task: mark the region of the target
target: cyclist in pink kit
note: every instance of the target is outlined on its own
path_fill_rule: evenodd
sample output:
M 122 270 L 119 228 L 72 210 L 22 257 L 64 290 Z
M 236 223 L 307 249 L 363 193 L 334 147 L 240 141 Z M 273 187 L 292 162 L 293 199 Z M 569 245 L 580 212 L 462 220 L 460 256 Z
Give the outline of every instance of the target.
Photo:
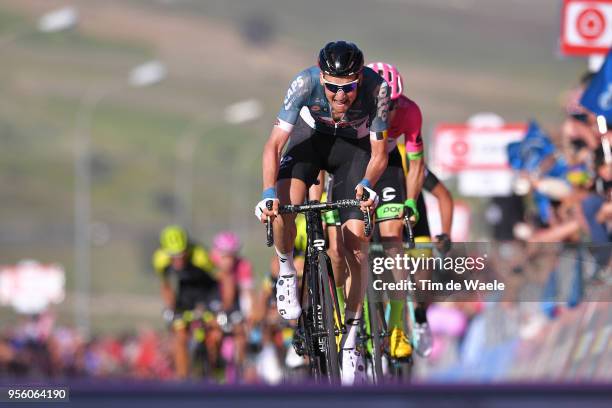
M 239 256 L 239 252 L 241 248 L 241 243 L 239 237 L 232 232 L 224 231 L 217 234 L 213 240 L 213 246 L 211 256 L 213 262 L 218 269 L 218 277 L 223 308 L 226 311 L 238 310 L 247 318 L 250 316 L 252 308 L 252 301 L 253 277 L 252 264 L 247 260 Z
M 425 176 L 425 167 L 421 132 L 422 116 L 420 108 L 414 101 L 403 95 L 404 86 L 402 77 L 395 66 L 384 62 L 377 62 L 367 65 L 386 80 L 391 90 L 391 101 L 389 107 L 389 125 L 387 141 L 388 166 L 374 189 L 380 197 L 380 203 L 376 211 L 376 218 L 382 242 L 393 243 L 394 252 L 401 248 L 404 227 L 403 220 L 404 211 L 409 208 L 412 212 L 411 221 L 415 225 L 420 217 L 418 201 L 423 200 L 421 193 Z M 405 334 L 403 323 L 404 304 L 406 299 L 406 294 L 399 291 L 389 292 L 391 308 L 389 323 L 391 355 L 396 358 L 408 358 L 412 353 L 412 347 Z M 410 168 L 405 178 L 401 155 L 397 147 L 403 135 L 405 140 L 406 156 Z M 426 328 L 421 328 L 418 321 L 415 330 L 418 338 L 417 349 L 421 346 L 427 346 L 428 342 Z M 399 275 L 399 271 L 395 271 L 396 279 L 403 279 Z

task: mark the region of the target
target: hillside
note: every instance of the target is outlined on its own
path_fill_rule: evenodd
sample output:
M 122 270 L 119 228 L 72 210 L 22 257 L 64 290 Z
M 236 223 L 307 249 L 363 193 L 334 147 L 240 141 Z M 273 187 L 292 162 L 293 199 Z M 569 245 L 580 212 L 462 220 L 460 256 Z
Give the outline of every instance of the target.
M 399 65 L 406 79 L 409 94 L 423 106 L 426 133 L 440 121 L 463 121 L 476 111 L 495 111 L 511 122 L 536 117 L 551 128 L 559 123 L 562 92 L 575 83 L 586 64 L 581 59 L 559 59 L 556 54 L 559 1 L 447 0 L 358 0 L 291 2 L 276 0 L 225 1 L 201 0 L 75 0 L 80 16 L 77 30 L 54 34 L 35 33 L 36 18 L 64 2 L 53 0 L 4 0 L 0 5 L 0 185 L 0 264 L 13 263 L 25 257 L 62 263 L 67 268 L 69 289 L 73 288 L 73 216 L 75 119 L 81 103 L 90 92 L 117 87 L 94 110 L 91 123 L 93 154 L 92 218 L 97 224 L 92 263 L 92 300 L 96 328 L 121 329 L 138 318 L 160 324 L 157 281 L 148 264 L 159 228 L 175 219 L 173 195 L 177 187 L 177 142 L 193 127 L 200 136 L 194 151 L 194 235 L 207 243 L 217 230 L 230 226 L 240 231 L 245 239 L 245 253 L 255 261 L 258 274 L 265 274 L 269 252 L 262 244 L 263 231 L 251 213 L 260 191 L 260 153 L 288 82 L 297 71 L 314 62 L 318 50 L 328 39 L 347 38 L 360 44 L 368 60 L 384 59 Z M 150 88 L 134 89 L 123 85 L 131 68 L 154 57 L 168 65 L 168 79 Z M 240 126 L 223 124 L 223 110 L 228 104 L 254 97 L 265 104 L 262 118 Z M 62 307 L 64 320 L 71 320 L 71 295 Z M 122 318 L 108 319 L 118 309 L 123 310 Z M 2 42 L 17 33 L 12 41 Z

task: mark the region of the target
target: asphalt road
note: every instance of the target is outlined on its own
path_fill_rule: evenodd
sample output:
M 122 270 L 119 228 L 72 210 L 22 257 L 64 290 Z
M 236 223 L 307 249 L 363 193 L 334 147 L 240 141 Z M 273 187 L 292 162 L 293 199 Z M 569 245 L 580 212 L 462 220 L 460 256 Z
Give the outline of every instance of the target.
M 204 407 L 295 408 L 352 407 L 449 407 L 540 408 L 548 407 L 563 408 L 611 407 L 612 403 L 612 384 L 500 384 L 478 385 L 415 385 L 399 387 L 360 387 L 349 389 L 308 384 L 279 387 L 251 386 L 214 386 L 198 384 L 111 382 L 62 383 L 61 386 L 68 387 L 70 392 L 70 403 L 43 402 L 44 407 L 128 407 L 133 408 Z M 41 403 L 22 402 L 17 404 L 0 403 L 3 406 L 12 405 L 21 407 L 32 406 L 41 406 Z

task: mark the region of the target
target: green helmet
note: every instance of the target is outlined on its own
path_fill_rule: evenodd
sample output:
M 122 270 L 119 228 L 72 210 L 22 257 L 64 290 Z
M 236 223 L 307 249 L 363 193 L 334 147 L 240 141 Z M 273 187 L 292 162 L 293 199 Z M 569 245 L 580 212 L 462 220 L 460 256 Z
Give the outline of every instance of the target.
M 161 249 L 171 255 L 175 255 L 179 254 L 183 252 L 187 249 L 188 245 L 188 238 L 187 233 L 184 228 L 177 225 L 170 225 L 163 229 L 160 235 L 160 239 Z

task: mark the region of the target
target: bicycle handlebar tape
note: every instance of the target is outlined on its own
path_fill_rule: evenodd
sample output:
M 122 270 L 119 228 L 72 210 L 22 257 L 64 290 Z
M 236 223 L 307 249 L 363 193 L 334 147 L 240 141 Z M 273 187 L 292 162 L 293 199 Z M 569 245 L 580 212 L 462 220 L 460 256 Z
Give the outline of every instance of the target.
M 364 228 L 365 234 L 368 238 L 370 236 L 372 232 L 372 227 L 370 214 L 367 210 L 366 213 L 364 215 Z
M 404 216 L 404 225 L 407 231 L 407 238 L 408 249 L 413 249 L 415 248 L 415 244 L 414 233 L 411 221 L 410 220 L 410 216 L 413 214 L 410 214 L 411 210 L 408 206 L 404 208 L 408 210 Z
M 368 237 L 371 235 L 372 231 L 371 219 L 369 211 L 364 211 L 364 231 L 366 236 Z M 367 201 L 370 197 L 369 193 L 364 187 L 362 196 L 360 201 Z
M 269 216 L 268 219 L 266 223 L 266 244 L 269 248 L 270 247 L 272 246 L 274 241 L 273 236 L 272 222 L 271 221 Z M 273 206 L 273 200 L 269 200 L 266 202 L 266 206 L 268 210 L 272 210 Z

